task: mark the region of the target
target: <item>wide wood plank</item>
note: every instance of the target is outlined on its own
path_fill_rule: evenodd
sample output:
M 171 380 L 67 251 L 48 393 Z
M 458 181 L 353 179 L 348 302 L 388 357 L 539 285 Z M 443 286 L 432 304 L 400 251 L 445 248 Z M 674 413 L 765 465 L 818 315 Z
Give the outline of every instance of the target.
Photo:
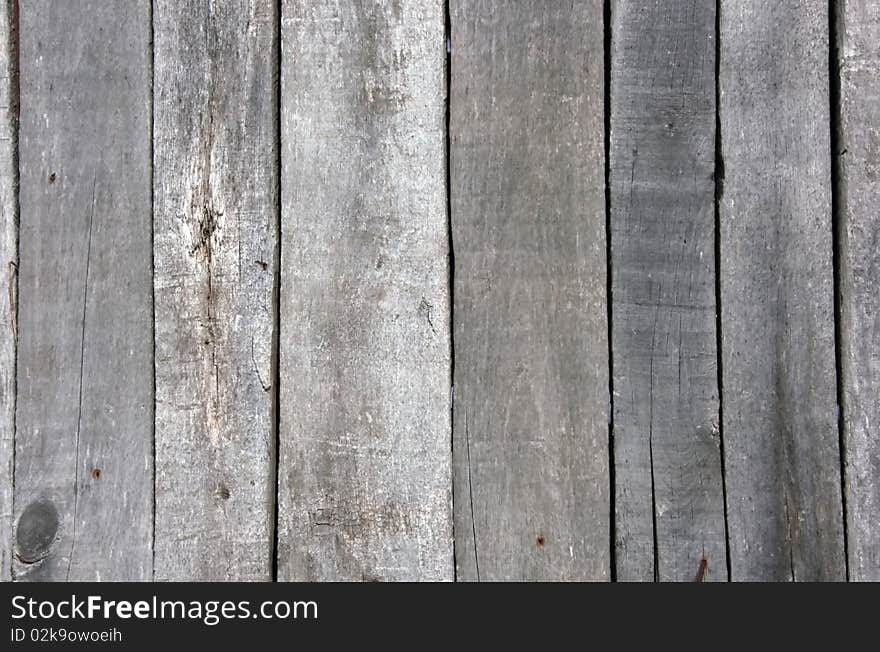
M 287 580 L 452 580 L 450 409 L 450 333 L 445 158 L 445 57 L 443 1 L 427 0 L 311 2 L 288 0 L 282 3 L 282 155 L 281 370 L 278 576 Z
M 603 11 L 601 2 L 499 3 L 487 0 L 451 0 L 451 202 L 454 251 L 454 492 L 457 578 L 464 580 L 602 580 L 610 578 L 609 417 L 604 171 Z
M 722 400 L 732 580 L 842 580 L 845 573 L 834 339 L 830 151 L 828 2 L 772 2 L 762 0 L 721 0 L 720 114 L 725 175 L 720 220 L 723 375 Z
M 18 217 L 16 147 L 17 134 L 16 97 L 17 87 L 16 72 L 14 68 L 16 40 L 16 13 L 11 3 L 0 2 L 0 581 L 11 580 L 13 542 L 13 475 L 14 447 L 16 316 Z
M 20 238 L 18 395 L 15 466 L 16 554 L 14 572 L 19 580 L 147 580 L 152 578 L 153 366 L 150 188 L 150 4 L 125 2 L 34 0 L 20 4 L 21 127 L 20 132 Z
M 839 259 L 841 354 L 846 470 L 846 502 L 850 579 L 860 581 L 880 581 L 880 440 L 877 435 L 880 419 L 880 246 L 880 83 L 880 4 L 873 0 L 849 0 L 837 3 L 838 51 L 840 72 L 839 157 Z
M 238 0 L 227 2 L 160 0 L 154 4 L 154 199 L 156 366 L 156 510 L 155 569 L 156 580 L 242 581 L 271 579 L 274 529 L 275 470 L 273 334 L 277 308 L 274 298 L 278 218 L 276 62 L 278 55 L 276 5 L 273 0 Z
M 715 305 L 715 3 L 681 0 L 659 3 L 652 0 L 619 0 L 612 5 L 611 135 L 610 148 L 613 388 L 617 579 L 627 581 L 693 581 L 704 558 L 711 569 L 703 580 L 727 580 L 723 485 L 721 465 Z

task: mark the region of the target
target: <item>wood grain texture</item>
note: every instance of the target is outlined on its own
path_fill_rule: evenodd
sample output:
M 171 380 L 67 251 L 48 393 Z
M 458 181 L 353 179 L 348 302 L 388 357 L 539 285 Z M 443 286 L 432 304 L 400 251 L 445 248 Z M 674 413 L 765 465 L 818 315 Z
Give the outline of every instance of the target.
M 617 579 L 627 581 L 693 581 L 705 556 L 711 569 L 704 580 L 727 580 L 723 485 L 720 453 L 715 300 L 715 2 L 619 0 L 612 7 L 610 182 L 611 200 L 612 338 Z
M 155 3 L 154 143 L 156 378 L 156 511 L 155 574 L 157 580 L 241 581 L 271 579 L 274 530 L 275 471 L 273 334 L 276 306 L 274 296 L 278 217 L 276 61 L 277 57 L 277 9 L 273 0 L 238 0 L 227 2 L 160 0 Z
M 15 389 L 16 314 L 18 222 L 16 146 L 17 137 L 15 49 L 16 35 L 15 6 L 10 2 L 0 1 L 0 581 L 11 580 L 13 541 L 13 488 Z
M 839 271 L 842 383 L 846 472 L 845 478 L 850 579 L 858 581 L 880 581 L 880 405 L 880 223 L 880 43 L 880 4 L 872 0 L 848 0 L 837 3 L 838 51 L 840 76 L 839 137 L 838 141 L 839 181 Z
M 725 175 L 720 221 L 723 376 L 723 418 L 732 580 L 843 580 L 845 572 L 834 340 L 830 154 L 828 2 L 767 2 L 763 0 L 721 0 L 720 114 Z
M 286 580 L 452 580 L 450 412 L 450 321 L 445 167 L 445 57 L 443 1 L 434 0 L 310 2 L 289 0 L 282 3 L 282 237 L 280 454 L 278 576 Z
M 20 246 L 18 396 L 15 463 L 16 555 L 14 572 L 19 580 L 147 580 L 152 578 L 153 370 L 150 182 L 150 8 L 148 3 L 35 0 L 21 4 Z
M 464 580 L 604 580 L 610 578 L 609 417 L 604 178 L 603 3 L 596 2 L 499 3 L 487 0 L 454 0 L 450 3 L 452 63 L 450 128 L 452 225 L 455 260 L 454 289 L 454 481 L 457 578 Z

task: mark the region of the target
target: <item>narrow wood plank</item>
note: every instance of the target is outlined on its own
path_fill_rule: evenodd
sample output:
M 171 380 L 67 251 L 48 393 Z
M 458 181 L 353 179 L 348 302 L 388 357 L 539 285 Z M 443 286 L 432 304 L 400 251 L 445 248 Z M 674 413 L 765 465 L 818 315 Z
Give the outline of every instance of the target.
M 278 217 L 276 61 L 277 6 L 273 0 L 239 0 L 212 4 L 197 0 L 160 0 L 154 4 L 154 199 L 156 362 L 156 507 L 155 572 L 156 580 L 243 581 L 272 579 L 275 473 L 273 334 L 276 305 L 274 299 Z
M 486 0 L 453 0 L 450 4 L 452 34 L 451 141 L 452 228 L 455 257 L 454 293 L 455 393 L 453 448 L 457 577 L 464 580 L 601 580 L 610 578 L 609 417 L 604 178 L 604 116 L 603 15 L 601 2 L 498 3 Z
M 769 2 L 760 0 L 721 0 L 720 112 L 725 176 L 720 221 L 723 376 L 723 418 L 732 580 L 841 580 L 845 573 L 834 340 L 830 154 L 828 2 Z
M 310 2 L 289 0 L 282 3 L 282 126 L 281 400 L 278 575 L 285 580 L 452 580 L 450 410 L 450 335 L 447 220 L 445 181 L 445 57 L 443 1 L 430 0 Z
M 880 4 L 871 0 L 849 0 L 838 3 L 838 63 L 840 67 L 839 192 L 839 260 L 841 350 L 846 471 L 848 542 L 850 579 L 858 581 L 880 581 L 880 442 L 877 435 L 880 421 L 880 247 L 880 108 Z
M 16 554 L 14 572 L 19 580 L 148 580 L 152 578 L 153 368 L 150 184 L 150 10 L 149 3 L 35 0 L 21 4 L 20 246 L 18 396 L 15 470 Z
M 715 3 L 681 0 L 659 3 L 652 0 L 617 0 L 612 9 L 610 182 L 611 186 L 612 310 L 617 579 L 627 581 L 693 581 L 704 557 L 710 570 L 703 580 L 727 580 L 723 485 L 720 454 L 715 298 Z
M 11 580 L 13 542 L 13 487 L 15 388 L 17 266 L 18 262 L 17 243 L 18 239 L 17 190 L 16 184 L 17 168 L 15 159 L 17 134 L 15 62 L 16 16 L 12 3 L 0 2 L 0 581 Z

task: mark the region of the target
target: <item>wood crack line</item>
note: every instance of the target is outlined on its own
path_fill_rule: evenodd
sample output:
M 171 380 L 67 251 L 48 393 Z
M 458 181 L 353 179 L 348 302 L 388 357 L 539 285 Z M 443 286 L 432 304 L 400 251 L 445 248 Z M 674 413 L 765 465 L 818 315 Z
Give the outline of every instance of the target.
M 8 261 L 9 270 L 8 279 L 8 296 L 10 312 L 10 325 L 13 342 L 17 342 L 17 314 L 18 310 L 17 303 L 17 283 L 18 267 L 15 261 Z
M 477 581 L 481 582 L 478 559 L 477 538 L 476 534 L 475 517 L 472 486 L 471 465 L 470 447 L 469 434 L 469 422 L 467 412 L 465 414 L 465 435 L 467 463 L 469 500 L 472 525 L 472 531 L 474 546 L 474 558 Z
M 78 507 L 80 457 L 80 446 L 82 415 L 84 363 L 84 353 L 86 329 L 88 289 L 90 271 L 91 249 L 93 225 L 96 202 L 96 173 L 93 177 L 91 207 L 89 212 L 85 277 L 84 283 L 81 340 L 81 352 L 79 376 L 78 403 L 78 410 L 75 445 L 74 492 L 74 502 L 72 532 L 72 538 L 68 560 L 66 576 L 66 581 L 69 581 L 72 562 L 75 550 Z
M 653 445 L 653 418 L 654 396 L 654 360 L 656 348 L 656 327 L 659 314 L 659 306 L 655 311 L 655 315 L 652 333 L 651 355 L 649 366 L 649 434 L 648 438 L 651 493 L 652 527 L 654 582 L 659 581 L 659 557 L 657 523 L 657 510 L 654 466 Z
M 257 376 L 259 382 L 264 392 L 268 392 L 271 388 L 271 383 L 267 384 L 263 379 L 255 358 L 255 345 L 253 335 L 251 338 L 251 356 L 254 370 Z
M 789 507 L 789 501 L 786 490 L 784 506 L 786 525 L 788 533 L 788 547 L 791 581 L 796 582 L 797 580 L 794 556 L 794 543 L 792 530 L 791 517 Z

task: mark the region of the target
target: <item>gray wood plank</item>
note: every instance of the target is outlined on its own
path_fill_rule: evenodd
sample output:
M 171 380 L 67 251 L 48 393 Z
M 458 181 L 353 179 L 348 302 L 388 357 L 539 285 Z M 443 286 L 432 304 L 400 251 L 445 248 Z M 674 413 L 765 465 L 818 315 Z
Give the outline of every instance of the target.
M 445 164 L 445 72 L 444 13 L 442 0 L 399 0 L 389 3 L 349 0 L 332 3 L 289 0 L 282 3 L 282 153 L 281 370 L 278 577 L 287 580 L 448 580 L 453 578 L 451 527 L 450 322 Z
M 154 206 L 156 365 L 156 502 L 155 575 L 157 580 L 237 581 L 271 580 L 274 522 L 275 471 L 273 331 L 276 317 L 274 296 L 278 217 L 276 59 L 277 6 L 273 0 L 238 0 L 226 2 L 160 0 L 154 4 Z
M 720 115 L 725 176 L 720 218 L 722 337 L 722 401 L 732 580 L 841 580 L 845 575 L 834 339 L 830 156 L 828 2 L 766 2 L 762 0 L 721 0 Z
M 839 178 L 839 259 L 841 354 L 846 471 L 846 502 L 850 579 L 858 581 L 880 581 L 880 440 L 877 433 L 880 420 L 880 248 L 880 133 L 880 4 L 870 0 L 849 0 L 837 3 L 838 51 L 840 71 Z
M 450 125 L 452 226 L 455 260 L 454 287 L 454 499 L 457 578 L 464 580 L 602 580 L 610 578 L 609 418 L 604 161 L 603 11 L 601 2 L 499 3 L 487 0 L 453 0 L 450 5 L 452 35 L 451 121 Z
M 614 413 L 616 544 L 617 579 L 627 581 L 693 581 L 704 557 L 710 566 L 704 580 L 727 580 L 723 485 L 720 454 L 715 298 L 715 2 L 619 0 L 612 5 L 610 181 L 611 199 L 613 399 Z
M 13 528 L 13 488 L 16 333 L 17 249 L 18 236 L 16 143 L 17 135 L 15 60 L 15 9 L 11 2 L 0 2 L 0 581 L 11 580 Z
M 19 343 L 15 473 L 16 545 L 15 576 L 27 580 L 148 580 L 152 578 L 153 369 L 150 180 L 150 10 L 149 3 L 35 0 L 21 4 L 20 57 L 21 74 Z

